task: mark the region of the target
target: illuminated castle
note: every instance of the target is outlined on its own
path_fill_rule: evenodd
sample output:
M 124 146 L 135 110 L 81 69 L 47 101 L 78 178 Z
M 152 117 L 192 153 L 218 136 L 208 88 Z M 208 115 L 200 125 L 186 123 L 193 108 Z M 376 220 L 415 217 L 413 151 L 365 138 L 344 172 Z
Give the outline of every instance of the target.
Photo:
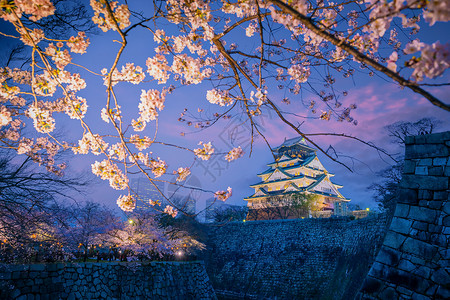
M 346 202 L 350 202 L 337 190 L 343 186 L 331 182 L 330 177 L 335 176 L 327 172 L 318 158 L 315 149 L 308 146 L 303 138 L 299 137 L 287 140 L 281 145 L 274 149 L 275 162 L 268 164 L 269 169 L 257 175 L 261 178 L 260 182 L 249 186 L 255 189 L 254 194 L 244 199 L 247 203 L 249 211 L 265 210 L 266 212 L 283 207 L 289 207 L 289 199 L 294 194 L 313 194 L 318 196 L 316 202 L 319 203 L 319 211 L 314 212 L 313 216 L 324 217 L 328 217 L 332 214 L 337 215 L 343 215 L 347 214 L 347 209 Z M 252 216 L 247 219 L 266 219 L 271 217 Z M 294 218 L 300 216 L 293 216 L 285 211 L 285 218 Z M 285 199 L 280 202 L 272 201 L 272 199 Z

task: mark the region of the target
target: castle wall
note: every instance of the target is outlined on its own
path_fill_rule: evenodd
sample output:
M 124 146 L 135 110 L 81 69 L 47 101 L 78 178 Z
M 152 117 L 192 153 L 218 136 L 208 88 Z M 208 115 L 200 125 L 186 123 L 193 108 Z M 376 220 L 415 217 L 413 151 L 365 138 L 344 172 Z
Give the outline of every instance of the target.
M 361 220 L 351 220 L 347 218 L 310 219 L 231 222 L 225 225 L 213 226 L 209 230 L 208 255 L 206 261 L 207 271 L 217 295 L 240 299 L 260 299 L 264 298 L 297 299 L 352 299 L 356 294 L 374 259 L 386 232 L 386 217 L 382 215 L 373 215 Z
M 215 295 L 202 262 L 152 262 L 150 263 L 69 263 L 21 265 L 0 265 L 0 299 L 184 299 L 216 299 Z
M 406 139 L 404 172 L 401 184 L 401 192 L 392 222 L 381 249 L 365 281 L 359 296 L 364 299 L 450 299 L 450 247 L 450 197 L 449 189 L 450 165 L 450 132 L 412 137 Z

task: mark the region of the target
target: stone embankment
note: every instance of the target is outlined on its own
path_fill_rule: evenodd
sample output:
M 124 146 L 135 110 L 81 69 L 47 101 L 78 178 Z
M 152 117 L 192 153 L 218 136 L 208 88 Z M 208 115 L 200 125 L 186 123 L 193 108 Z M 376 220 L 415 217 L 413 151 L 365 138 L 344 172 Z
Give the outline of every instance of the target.
M 69 263 L 21 265 L 0 265 L 0 299 L 35 300 L 54 299 L 184 299 L 217 299 L 205 270 L 203 262 L 152 262 L 150 263 Z
M 392 222 L 381 249 L 365 281 L 359 297 L 366 299 L 450 299 L 450 203 L 449 198 L 450 178 L 450 132 L 436 134 L 408 137 L 406 141 L 404 171 L 401 184 L 401 191 Z
M 209 231 L 208 254 L 206 264 L 208 273 L 217 295 L 229 299 L 353 299 L 358 291 L 382 243 L 386 230 L 386 216 L 375 214 L 364 219 L 354 220 L 347 218 L 279 220 L 262 221 L 234 222 L 213 227 Z

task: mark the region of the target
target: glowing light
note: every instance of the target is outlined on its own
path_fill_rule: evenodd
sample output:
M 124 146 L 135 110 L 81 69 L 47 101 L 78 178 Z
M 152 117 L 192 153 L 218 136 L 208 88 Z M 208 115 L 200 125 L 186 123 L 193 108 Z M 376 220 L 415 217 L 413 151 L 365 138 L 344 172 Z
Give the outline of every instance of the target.
M 133 220 L 131 218 L 129 221 L 130 224 L 133 224 Z
M 370 209 L 368 208 L 366 208 L 366 211 L 370 211 Z
M 178 256 L 182 256 L 183 254 L 183 252 L 181 251 L 177 251 L 176 254 Z

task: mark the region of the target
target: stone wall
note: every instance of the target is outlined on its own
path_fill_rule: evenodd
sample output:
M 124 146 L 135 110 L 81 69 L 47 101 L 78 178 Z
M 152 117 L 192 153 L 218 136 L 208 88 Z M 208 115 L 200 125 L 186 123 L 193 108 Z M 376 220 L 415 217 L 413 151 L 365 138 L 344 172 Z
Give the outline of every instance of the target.
M 365 299 L 450 299 L 450 251 L 449 247 L 450 237 L 450 212 L 449 191 L 450 161 L 449 157 L 450 149 L 450 132 L 436 134 L 410 137 L 406 140 L 404 172 L 401 184 L 401 192 L 392 222 L 381 249 L 363 285 L 360 296 Z
M 267 298 L 290 299 L 351 299 L 355 297 L 380 247 L 386 231 L 386 217 L 382 215 L 373 215 L 361 220 L 351 220 L 347 218 L 313 219 L 279 220 L 242 222 L 235 222 L 211 227 L 209 234 L 208 253 L 206 260 L 207 271 L 217 295 L 230 299 L 260 299 Z
M 203 262 L 153 262 L 149 263 L 69 263 L 22 265 L 0 265 L 0 299 L 21 299 L 25 300 L 36 299 L 44 300 L 63 299 L 216 299 L 215 295 L 205 270 Z

